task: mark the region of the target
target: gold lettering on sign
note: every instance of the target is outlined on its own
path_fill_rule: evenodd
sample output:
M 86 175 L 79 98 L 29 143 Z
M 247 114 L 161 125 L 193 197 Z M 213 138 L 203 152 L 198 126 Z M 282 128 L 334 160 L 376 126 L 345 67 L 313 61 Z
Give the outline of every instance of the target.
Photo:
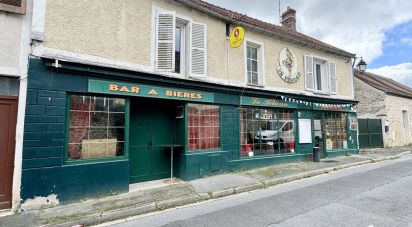
M 114 84 L 110 84 L 109 86 L 109 90 L 112 91 L 118 91 L 119 90 L 118 86 Z
M 130 92 L 128 88 L 125 86 L 124 86 L 118 91 L 123 92 Z
M 155 89 L 151 89 L 148 94 L 153 95 L 157 95 L 157 93 Z
M 138 87 L 131 87 L 131 93 L 139 93 L 140 92 L 140 88 Z
M 190 99 L 203 99 L 202 94 L 198 93 L 190 92 L 176 91 L 170 90 L 166 90 L 166 96 L 171 97 L 185 98 Z

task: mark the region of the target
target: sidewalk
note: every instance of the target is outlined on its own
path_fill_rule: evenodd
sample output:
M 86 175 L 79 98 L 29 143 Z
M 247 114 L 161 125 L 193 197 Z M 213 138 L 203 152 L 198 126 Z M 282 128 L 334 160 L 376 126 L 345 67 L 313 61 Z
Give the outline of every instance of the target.
M 42 210 L 37 210 L 24 212 L 10 216 L 0 217 L 0 226 L 71 226 L 78 224 L 92 225 L 128 217 L 166 209 L 239 193 L 262 189 L 279 184 L 335 171 L 346 168 L 371 163 L 392 159 L 400 158 L 411 154 L 412 147 L 399 147 L 401 148 L 381 149 L 376 149 L 368 150 L 356 155 L 345 156 L 322 160 L 320 163 L 308 162 L 291 163 L 272 166 L 264 168 L 228 173 L 172 185 L 167 185 L 155 188 L 144 189 L 123 194 L 56 207 Z

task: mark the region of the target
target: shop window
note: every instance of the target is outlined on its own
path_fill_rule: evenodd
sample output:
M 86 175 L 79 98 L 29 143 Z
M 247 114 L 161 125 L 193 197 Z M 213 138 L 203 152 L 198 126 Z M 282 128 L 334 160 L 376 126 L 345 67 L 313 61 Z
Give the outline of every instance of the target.
M 194 104 L 188 104 L 188 133 L 189 151 L 198 150 L 216 149 L 220 147 L 220 110 L 219 106 L 214 105 Z
M 262 56 L 262 46 L 258 44 L 247 42 L 246 49 L 246 53 L 247 75 L 247 83 L 251 85 L 263 85 L 263 77 Z
M 326 142 L 326 146 L 328 150 L 346 149 L 348 148 L 347 139 L 347 126 L 346 115 L 343 113 L 326 113 L 325 116 L 325 129 L 327 137 Z
M 122 156 L 124 155 L 125 121 L 125 99 L 117 98 L 76 95 L 70 95 L 68 136 L 67 155 L 68 160 L 100 158 Z
M 241 111 L 241 130 L 240 134 L 241 140 L 241 157 L 247 157 L 267 155 L 290 153 L 294 153 L 295 138 L 294 117 L 294 112 L 286 110 L 265 109 L 249 108 L 243 108 Z

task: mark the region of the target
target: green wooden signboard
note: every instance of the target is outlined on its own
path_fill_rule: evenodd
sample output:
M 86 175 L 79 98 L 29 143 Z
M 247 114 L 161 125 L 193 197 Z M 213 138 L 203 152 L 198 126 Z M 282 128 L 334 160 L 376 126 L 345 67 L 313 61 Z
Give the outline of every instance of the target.
M 275 99 L 264 98 L 260 98 L 243 96 L 241 98 L 241 105 L 259 106 L 270 107 L 289 108 L 297 108 L 297 103 L 289 102 L 281 100 Z
M 89 80 L 88 89 L 89 92 L 106 94 L 121 95 L 143 97 L 156 98 L 169 99 L 190 101 L 203 102 L 214 102 L 214 94 L 212 93 L 190 90 L 156 86 L 144 85 L 140 84 L 126 83 L 111 81 Z

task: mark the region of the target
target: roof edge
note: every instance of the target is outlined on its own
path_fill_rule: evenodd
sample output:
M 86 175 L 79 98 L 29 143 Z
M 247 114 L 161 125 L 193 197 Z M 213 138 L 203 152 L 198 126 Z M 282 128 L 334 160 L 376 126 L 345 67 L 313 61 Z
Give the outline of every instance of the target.
M 277 37 L 278 38 L 287 40 L 287 41 L 302 45 L 311 48 L 321 50 L 325 52 L 334 54 L 346 57 L 353 58 L 357 55 L 340 49 L 336 47 L 330 48 L 315 45 L 293 37 L 287 36 L 283 34 L 279 34 L 275 32 L 269 31 L 261 27 L 258 27 L 248 23 L 240 21 L 237 21 L 236 23 L 245 27 L 259 30 L 263 33 L 268 33 Z M 233 23 L 233 19 L 231 18 L 210 10 L 204 7 L 198 5 L 194 3 L 189 0 L 174 0 L 181 3 L 187 6 L 198 10 L 214 16 L 223 20 L 229 22 Z M 323 43 L 323 42 L 312 37 L 308 36 L 313 39 Z M 245 13 L 241 15 L 246 15 Z M 298 33 L 304 35 L 306 34 Z M 272 24 L 270 25 L 277 26 Z M 326 44 L 329 45 L 331 44 Z

